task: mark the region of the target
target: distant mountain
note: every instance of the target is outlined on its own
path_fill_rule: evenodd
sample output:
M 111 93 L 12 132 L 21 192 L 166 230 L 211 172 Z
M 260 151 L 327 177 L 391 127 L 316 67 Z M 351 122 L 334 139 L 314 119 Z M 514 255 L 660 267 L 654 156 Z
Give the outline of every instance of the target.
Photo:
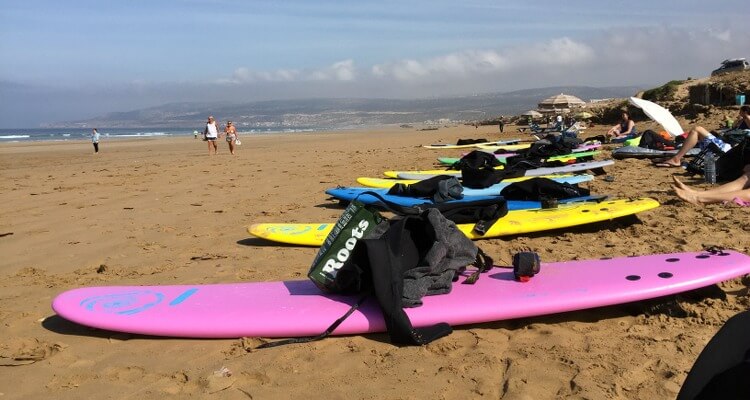
M 574 95 L 584 100 L 628 97 L 643 89 L 638 87 L 609 87 L 601 88 L 573 86 L 530 89 L 501 93 L 478 94 L 469 96 L 405 100 L 393 99 L 364 99 L 342 98 L 264 101 L 244 103 L 173 103 L 151 108 L 122 112 L 115 112 L 87 120 L 62 122 L 46 125 L 51 128 L 65 128 L 97 126 L 115 128 L 119 127 L 136 128 L 177 127 L 196 128 L 202 126 L 207 115 L 214 115 L 222 122 L 232 120 L 240 127 L 276 128 L 280 129 L 293 128 L 333 129 L 392 124 L 417 123 L 447 119 L 457 121 L 474 121 L 488 119 L 501 115 L 514 115 L 536 108 L 537 103 L 550 96 L 562 93 Z

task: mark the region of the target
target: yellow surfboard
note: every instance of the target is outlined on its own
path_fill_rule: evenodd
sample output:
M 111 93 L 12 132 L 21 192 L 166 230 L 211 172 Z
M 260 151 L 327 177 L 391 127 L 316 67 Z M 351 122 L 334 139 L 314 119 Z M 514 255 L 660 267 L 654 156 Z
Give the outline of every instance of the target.
M 355 180 L 361 185 L 374 188 L 389 188 L 397 183 L 408 184 L 413 184 L 419 182 L 418 180 L 414 180 L 381 178 L 360 177 Z M 559 175 L 549 175 L 537 176 L 541 178 L 556 179 L 562 179 L 574 177 L 574 174 L 563 174 Z M 525 176 L 521 177 L 504 179 L 502 182 L 516 182 L 536 178 L 532 176 Z
M 501 149 L 512 151 L 530 148 L 533 143 L 529 142 L 527 143 L 522 143 L 510 145 L 485 144 L 478 144 L 477 147 L 484 150 L 488 150 L 495 151 Z
M 407 173 L 411 174 L 428 175 L 446 175 L 459 176 L 463 173 L 459 170 L 434 169 L 432 170 L 426 170 L 404 171 L 394 171 L 390 170 L 384 172 L 384 175 L 389 178 L 398 178 L 399 174 Z M 504 165 L 494 167 L 495 170 L 500 170 L 504 169 Z
M 480 146 L 500 146 L 498 147 L 516 146 L 520 139 L 512 139 L 514 140 L 502 141 L 487 142 L 479 143 L 474 143 L 461 145 L 453 144 L 439 144 L 423 145 L 422 148 L 433 149 L 463 149 L 476 148 Z
M 471 239 L 480 239 L 535 232 L 569 227 L 604 221 L 634 214 L 659 207 L 658 201 L 650 198 L 641 198 L 637 199 L 628 199 L 610 200 L 598 203 L 575 203 L 568 205 L 561 205 L 560 208 L 510 211 L 507 215 L 497 221 L 484 235 L 480 235 L 473 231 L 473 224 L 458 224 L 459 229 Z M 248 231 L 251 235 L 271 241 L 289 244 L 311 246 L 320 246 L 336 223 L 318 223 L 296 224 L 274 223 L 261 223 L 249 226 Z

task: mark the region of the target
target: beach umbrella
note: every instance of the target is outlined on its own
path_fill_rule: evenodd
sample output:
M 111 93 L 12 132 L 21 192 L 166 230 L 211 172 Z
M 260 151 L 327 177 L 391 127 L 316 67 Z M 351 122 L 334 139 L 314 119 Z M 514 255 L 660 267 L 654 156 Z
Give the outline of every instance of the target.
M 533 118 L 537 118 L 542 117 L 542 114 L 537 111 L 533 110 L 530 110 L 522 114 L 522 116 L 529 116 Z
M 661 106 L 650 101 L 634 97 L 630 97 L 630 103 L 642 109 L 645 114 L 653 120 L 661 125 L 667 132 L 673 136 L 677 136 L 681 135 L 685 132 L 682 128 L 679 123 L 669 111 Z
M 585 112 L 580 112 L 576 114 L 575 113 L 575 118 L 584 120 L 587 119 L 594 117 L 594 116 L 592 113 L 584 111 Z
M 567 112 L 571 108 L 580 107 L 586 104 L 585 102 L 579 98 L 575 96 L 570 95 L 566 95 L 561 93 L 561 94 L 550 97 L 537 104 L 541 112 L 545 112 L 542 110 L 562 111 L 566 110 Z

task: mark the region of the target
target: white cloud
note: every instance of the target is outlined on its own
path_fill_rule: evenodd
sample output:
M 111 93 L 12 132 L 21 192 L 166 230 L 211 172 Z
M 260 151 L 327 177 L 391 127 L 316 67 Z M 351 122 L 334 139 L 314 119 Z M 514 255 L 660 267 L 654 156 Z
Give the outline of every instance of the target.
M 428 58 L 409 57 L 360 67 L 354 59 L 348 58 L 314 69 L 282 69 L 270 71 L 258 71 L 238 67 L 229 78 L 224 78 L 215 98 L 249 100 L 312 97 L 384 97 L 401 98 L 458 95 L 566 85 L 606 86 L 654 85 L 675 79 L 707 76 L 725 59 L 750 55 L 750 41 L 729 26 L 714 30 L 658 26 L 601 30 L 592 36 L 571 38 L 567 37 L 493 49 L 469 49 Z M 216 87 L 215 82 L 162 84 L 154 92 L 166 99 L 171 87 L 176 99 L 195 97 L 185 93 L 198 92 L 202 98 L 212 98 L 207 93 Z M 143 83 L 141 91 L 131 90 L 142 95 L 143 91 L 153 87 L 154 83 Z
M 709 29 L 709 35 L 710 35 L 715 38 L 724 42 L 730 42 L 731 40 L 731 35 L 730 30 L 718 31 Z
M 300 74 L 300 72 L 296 70 L 287 70 L 283 69 L 274 71 L 253 71 L 244 67 L 240 67 L 234 71 L 231 78 L 224 82 L 239 83 L 268 82 L 287 82 L 296 80 Z
M 221 79 L 220 83 L 244 84 L 249 83 L 276 82 L 326 81 L 353 81 L 356 77 L 356 69 L 353 60 L 349 59 L 334 63 L 327 67 L 315 70 L 307 70 L 281 69 L 273 71 L 254 71 L 244 67 L 237 68 L 229 79 Z
M 546 65 L 551 66 L 567 66 L 583 64 L 593 59 L 595 54 L 594 50 L 586 44 L 580 43 L 568 38 L 561 38 L 542 43 L 509 48 L 504 50 L 469 50 L 450 54 L 420 61 L 411 59 L 376 65 L 371 68 L 372 75 L 382 78 L 393 78 L 399 81 L 434 80 L 453 78 L 469 77 L 474 75 L 524 69 L 530 66 Z

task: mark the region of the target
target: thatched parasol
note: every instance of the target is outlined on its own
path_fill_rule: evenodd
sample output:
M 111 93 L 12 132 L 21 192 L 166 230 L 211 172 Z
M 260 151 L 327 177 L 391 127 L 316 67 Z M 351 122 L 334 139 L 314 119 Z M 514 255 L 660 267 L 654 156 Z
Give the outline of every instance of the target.
M 561 94 L 550 97 L 537 104 L 541 113 L 559 112 L 569 112 L 570 109 L 584 106 L 585 102 L 576 96 L 566 95 L 561 93 Z

